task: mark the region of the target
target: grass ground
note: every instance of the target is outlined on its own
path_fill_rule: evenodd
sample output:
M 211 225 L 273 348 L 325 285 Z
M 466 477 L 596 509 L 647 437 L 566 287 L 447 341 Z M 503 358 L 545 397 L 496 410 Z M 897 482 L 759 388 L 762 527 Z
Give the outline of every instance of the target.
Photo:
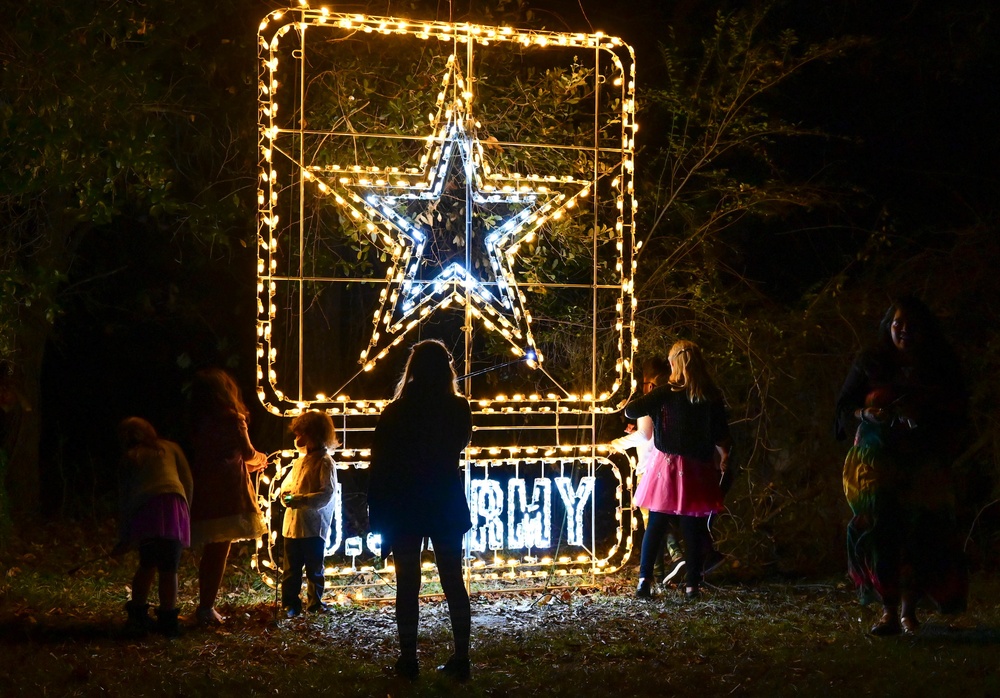
M 920 636 L 877 639 L 866 634 L 876 610 L 858 607 L 851 590 L 840 579 L 801 583 L 738 583 L 720 577 L 699 602 L 685 602 L 673 591 L 643 602 L 632 598 L 632 574 L 604 579 L 602 588 L 552 594 L 520 593 L 473 598 L 473 681 L 461 687 L 433 674 L 450 652 L 446 604 L 434 600 L 421 608 L 421 678 L 413 684 L 395 680 L 384 670 L 395 660 L 395 632 L 392 606 L 340 605 L 328 615 L 279 620 L 270 592 L 246 565 L 246 551 L 238 551 L 229 570 L 221 609 L 229 621 L 216 631 L 188 627 L 180 638 L 127 639 L 120 633 L 135 557 L 98 562 L 69 577 L 66 570 L 100 551 L 95 543 L 111 539 L 108 531 L 59 526 L 8 541 L 0 555 L 0 696 L 261 696 L 266 695 L 377 696 L 820 696 L 1000 696 L 1000 579 L 975 576 L 968 614 L 953 619 L 927 613 Z M 191 613 L 196 590 L 193 556 L 185 554 L 181 576 L 182 613 Z

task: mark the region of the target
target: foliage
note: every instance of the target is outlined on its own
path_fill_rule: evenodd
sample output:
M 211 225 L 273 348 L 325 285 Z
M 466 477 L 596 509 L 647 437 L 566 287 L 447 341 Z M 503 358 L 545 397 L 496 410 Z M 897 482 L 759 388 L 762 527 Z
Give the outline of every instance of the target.
M 243 165 L 233 147 L 251 109 L 237 97 L 246 93 L 244 79 L 253 66 L 247 44 L 228 39 L 232 15 L 245 16 L 254 3 L 235 0 L 220 4 L 188 3 L 183 12 L 173 5 L 36 2 L 11 8 L 0 34 L 0 57 L 4 65 L 0 85 L 0 209 L 5 234 L 0 251 L 0 282 L 4 291 L 0 305 L 0 359 L 20 400 L 9 417 L 4 446 L 11 460 L 11 482 L 18 505 L 30 510 L 37 504 L 40 379 L 44 349 L 60 315 L 70 310 L 77 315 L 104 301 L 100 296 L 101 282 L 136 260 L 117 255 L 124 245 L 108 244 L 96 263 L 81 257 L 98 238 L 120 241 L 138 228 L 155 230 L 164 236 L 195 237 L 210 257 L 245 234 L 250 200 L 234 184 Z
M 14 208 L 4 212 L 5 234 L 0 244 L 0 366 L 9 367 L 16 359 L 18 321 L 31 307 L 41 308 L 45 321 L 50 324 L 54 323 L 57 308 L 50 300 L 59 284 L 64 278 L 60 272 L 46 267 L 25 265 L 19 261 L 35 259 L 43 242 L 39 235 L 32 236 L 24 229 L 28 226 L 32 213 L 19 211 L 11 197 L 1 197 L 0 204 Z
M 9 499 L 6 489 L 1 483 L 5 482 L 8 460 L 6 454 L 0 450 L 0 552 L 4 549 L 11 533 L 13 529 L 13 524 Z
M 975 578 L 971 610 L 957 621 L 927 612 L 919 638 L 871 638 L 865 634 L 876 613 L 860 607 L 839 579 L 810 584 L 735 584 L 732 579 L 716 580 L 701 602 L 687 603 L 669 592 L 647 602 L 633 599 L 630 575 L 601 580 L 602 588 L 473 597 L 473 680 L 460 689 L 467 696 L 530 695 L 584 696 L 662 693 L 747 696 L 895 694 L 936 695 L 983 695 L 997 692 L 995 652 L 1000 633 L 997 579 Z M 0 658 L 0 690 L 5 696 L 62 695 L 244 695 L 320 693 L 333 696 L 410 695 L 453 696 L 457 688 L 432 670 L 452 652 L 446 602 L 428 599 L 421 606 L 420 656 L 423 670 L 416 684 L 400 684 L 387 672 L 397 653 L 392 605 L 335 605 L 331 614 L 286 620 L 277 616 L 272 594 L 257 587 L 240 550 L 227 571 L 221 607 L 228 623 L 217 631 L 193 628 L 187 618 L 196 603 L 196 565 L 187 554 L 182 561 L 180 597 L 184 632 L 177 640 L 125 638 L 121 631 L 134 554 L 120 560 L 102 560 L 68 578 L 66 568 L 101 551 L 92 540 L 113 540 L 110 526 L 86 531 L 61 525 L 38 530 L 30 538 L 18 538 L 0 558 L 0 625 L 4 650 Z
M 861 35 L 805 42 L 781 23 L 811 24 L 781 7 L 718 14 L 711 33 L 693 50 L 672 41 L 661 49 L 667 78 L 646 94 L 652 96 L 643 124 L 653 169 L 645 178 L 647 237 L 639 267 L 643 347 L 665 347 L 679 336 L 691 336 L 709 348 L 734 417 L 739 459 L 748 471 L 729 497 L 729 513 L 717 524 L 716 535 L 753 554 L 751 559 L 781 573 L 806 573 L 842 565 L 842 528 L 848 514 L 840 491 L 842 451 L 831 442 L 832 402 L 853 356 L 873 338 L 877 322 L 893 294 L 913 292 L 927 299 L 940 314 L 965 361 L 972 401 L 968 446 L 956 469 L 961 522 L 973 560 L 986 565 L 996 544 L 996 488 L 999 481 L 994 380 L 998 366 L 991 308 L 977 307 L 971 297 L 995 297 L 996 211 L 984 197 L 994 179 L 971 148 L 965 154 L 969 166 L 983 169 L 978 180 L 932 144 L 926 153 L 904 155 L 907 165 L 887 156 L 860 166 L 861 139 L 935 143 L 940 119 L 953 119 L 977 131 L 969 80 L 997 59 L 980 39 L 953 64 L 946 57 L 956 47 L 934 33 L 932 54 L 918 58 L 929 66 L 948 65 L 946 72 L 913 70 L 912 64 L 866 83 L 865 65 L 889 65 L 909 50 L 913 35 L 944 22 L 978 38 L 992 32 L 980 11 L 959 18 L 940 7 L 900 19 L 915 26 L 877 42 Z M 892 120 L 902 109 L 922 113 L 899 135 L 892 124 L 875 131 L 871 119 Z M 924 114 L 918 94 L 935 94 Z M 870 121 L 852 120 L 856 102 Z M 898 86 L 886 93 L 882 80 Z M 915 188 L 902 198 L 900 187 Z
M 779 26 L 766 5 L 718 13 L 711 29 L 694 49 L 680 50 L 672 35 L 659 49 L 665 75 L 644 91 L 646 106 L 641 120 L 647 144 L 644 158 L 640 159 L 643 220 L 637 284 L 640 348 L 648 354 L 664 353 L 677 338 L 692 338 L 708 350 L 728 401 L 737 443 L 737 459 L 747 473 L 729 497 L 730 514 L 721 521 L 717 534 L 750 551 L 757 564 L 770 565 L 782 557 L 787 570 L 818 562 L 815 550 L 776 550 L 774 525 L 789 520 L 790 508 L 808 502 L 810 491 L 837 490 L 828 482 L 783 482 L 781 459 L 795 431 L 782 426 L 797 419 L 785 403 L 784 384 L 800 375 L 789 363 L 797 355 L 788 318 L 767 285 L 747 275 L 746 256 L 760 240 L 809 216 L 819 217 L 854 194 L 847 186 L 821 178 L 821 161 L 795 162 L 786 155 L 801 141 L 831 141 L 821 127 L 798 123 L 780 106 L 782 97 L 816 65 L 835 61 L 865 45 L 865 40 L 849 36 L 803 44 L 793 30 Z M 820 559 L 829 554 L 828 539 L 823 535 Z M 799 536 L 798 544 L 816 541 L 816 536 Z

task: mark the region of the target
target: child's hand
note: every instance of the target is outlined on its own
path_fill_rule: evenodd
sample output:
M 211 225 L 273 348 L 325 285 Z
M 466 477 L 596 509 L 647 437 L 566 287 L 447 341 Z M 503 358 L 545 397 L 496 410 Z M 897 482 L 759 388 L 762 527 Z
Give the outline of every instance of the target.
M 283 502 L 286 508 L 297 508 L 298 503 L 298 499 L 296 495 L 290 494 L 284 494 L 283 497 Z

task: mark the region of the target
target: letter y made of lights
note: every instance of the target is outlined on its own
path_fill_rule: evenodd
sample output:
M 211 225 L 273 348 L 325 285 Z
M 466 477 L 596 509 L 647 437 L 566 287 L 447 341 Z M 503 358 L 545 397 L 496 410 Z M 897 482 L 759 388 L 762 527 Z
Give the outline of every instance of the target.
M 635 73 L 633 51 L 617 37 L 342 14 L 303 5 L 269 14 L 259 26 L 259 108 L 257 394 L 269 412 L 289 419 L 311 408 L 329 413 L 342 444 L 333 454 L 340 476 L 327 549 L 327 580 L 346 597 L 365 599 L 391 596 L 392 559 L 382 559 L 379 535 L 368 530 L 364 496 L 372 432 L 416 340 L 441 339 L 454 355 L 461 390 L 473 404 L 474 434 L 462 461 L 473 526 L 465 540 L 468 582 L 473 591 L 587 584 L 628 561 L 637 520 L 632 507 L 633 462 L 612 454 L 606 443 L 621 433 L 620 410 L 634 390 L 634 200 Z M 276 495 L 294 454 L 282 450 L 257 484 L 269 532 L 259 542 L 253 564 L 272 587 L 281 568 L 279 535 L 282 509 Z M 438 581 L 428 555 L 424 581 Z

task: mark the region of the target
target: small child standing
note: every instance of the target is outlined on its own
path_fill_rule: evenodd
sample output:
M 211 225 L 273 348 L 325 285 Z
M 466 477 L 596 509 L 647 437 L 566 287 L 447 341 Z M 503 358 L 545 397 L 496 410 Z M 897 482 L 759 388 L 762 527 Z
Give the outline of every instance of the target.
M 117 549 L 138 548 L 139 566 L 132 581 L 132 599 L 126 603 L 127 614 L 126 631 L 137 635 L 153 628 L 170 637 L 178 635 L 177 574 L 182 548 L 190 546 L 189 504 L 193 488 L 191 472 L 185 455 L 177 444 L 160 438 L 150 423 L 138 417 L 131 417 L 122 421 L 119 427 L 119 437 L 124 454 L 121 462 L 119 486 L 121 541 Z M 159 607 L 155 624 L 148 614 L 148 599 L 154 576 L 159 572 Z
M 326 413 L 314 410 L 303 413 L 292 422 L 291 430 L 295 436 L 295 444 L 301 455 L 294 463 L 281 488 L 281 500 L 286 508 L 283 520 L 284 560 L 281 589 L 283 610 L 289 618 L 301 615 L 302 609 L 300 594 L 304 566 L 307 582 L 308 612 L 324 612 L 326 608 L 322 601 L 324 586 L 324 556 L 326 543 L 330 533 L 337 480 L 335 467 L 327 449 L 338 446 L 333 422 Z

